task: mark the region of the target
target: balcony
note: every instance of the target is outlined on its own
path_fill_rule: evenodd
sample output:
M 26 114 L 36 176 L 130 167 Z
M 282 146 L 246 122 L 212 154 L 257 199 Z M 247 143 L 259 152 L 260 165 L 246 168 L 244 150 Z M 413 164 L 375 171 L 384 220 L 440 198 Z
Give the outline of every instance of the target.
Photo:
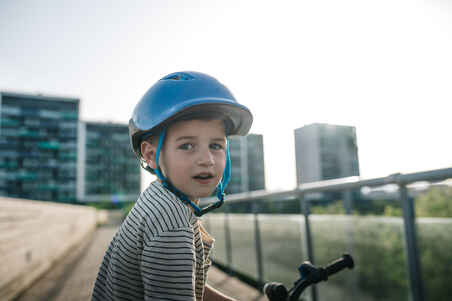
M 46 110 L 40 110 L 39 112 L 39 116 L 43 118 L 50 119 L 59 119 L 60 117 L 60 112 L 56 111 Z
M 6 117 L 2 117 L 1 120 L 1 126 L 4 127 L 16 127 L 20 125 L 20 122 L 14 119 L 13 119 Z
M 65 120 L 77 120 L 78 118 L 78 114 L 75 112 L 61 112 L 60 115 L 61 118 Z
M 66 160 L 76 160 L 77 158 L 77 153 L 75 152 L 68 152 L 66 153 L 60 153 L 59 155 L 59 159 Z
M 25 181 L 29 181 L 36 180 L 36 178 L 37 178 L 35 173 L 33 173 L 26 171 L 22 170 L 16 173 L 11 175 L 12 176 L 17 180 Z
M 27 129 L 26 129 L 23 128 L 18 130 L 17 135 L 20 137 L 26 137 L 39 138 L 40 136 L 39 132 L 38 131 L 34 131 Z
M 21 116 L 21 111 L 19 107 L 17 107 L 6 105 L 2 105 L 1 110 L 2 115 L 19 116 Z
M 47 142 L 42 142 L 38 144 L 39 148 L 49 150 L 58 150 L 60 147 L 59 142 L 53 141 L 49 141 Z
M 59 190 L 59 186 L 57 184 L 53 183 L 49 183 L 47 184 L 43 184 L 39 185 L 39 188 L 37 189 L 44 191 L 54 191 Z

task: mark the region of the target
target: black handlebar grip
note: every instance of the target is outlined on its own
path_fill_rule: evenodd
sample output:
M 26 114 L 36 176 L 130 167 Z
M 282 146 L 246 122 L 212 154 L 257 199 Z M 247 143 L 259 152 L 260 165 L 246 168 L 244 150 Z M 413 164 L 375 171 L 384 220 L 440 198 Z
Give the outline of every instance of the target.
M 354 262 L 352 257 L 348 254 L 344 254 L 341 258 L 333 262 L 327 266 L 325 268 L 326 272 L 328 276 L 332 275 L 340 271 L 345 268 L 353 269 L 354 265 Z
M 286 301 L 288 296 L 288 292 L 286 288 L 283 284 L 276 282 L 269 282 L 264 285 L 263 291 L 270 301 Z

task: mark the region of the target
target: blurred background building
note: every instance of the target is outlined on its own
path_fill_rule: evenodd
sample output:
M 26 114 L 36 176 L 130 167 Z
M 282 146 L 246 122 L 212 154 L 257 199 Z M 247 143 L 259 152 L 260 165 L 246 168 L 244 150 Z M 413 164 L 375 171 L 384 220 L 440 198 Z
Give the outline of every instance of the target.
M 295 130 L 295 139 L 296 169 L 297 183 L 299 184 L 352 176 L 359 176 L 359 168 L 358 151 L 355 127 L 315 123 L 299 128 Z
M 226 190 L 226 194 L 231 194 L 257 190 L 261 190 L 266 188 L 265 183 L 264 155 L 263 146 L 263 136 L 256 134 L 250 134 L 246 136 L 232 136 L 229 138 L 230 144 L 231 168 L 232 169 L 231 180 Z
M 103 201 L 115 202 L 124 201 L 134 201 L 140 192 L 140 170 L 138 162 L 130 148 L 128 137 L 128 126 L 120 124 L 85 122 L 79 122 L 79 99 L 4 92 L 0 92 L 0 195 L 19 198 L 72 203 L 76 202 Z
M 87 202 L 93 202 L 108 201 L 112 202 L 135 201 L 140 193 L 140 169 L 138 161 L 131 149 L 130 145 L 127 125 L 122 124 L 87 122 L 80 122 L 79 127 L 79 136 L 78 151 L 79 157 L 77 169 L 79 181 L 77 188 L 77 198 L 82 201 Z
M 348 126 L 332 125 L 328 124 L 315 123 L 294 130 L 295 138 L 296 176 L 297 184 L 313 182 L 360 175 L 359 169 L 358 150 L 355 126 Z M 329 195 L 330 197 L 337 198 L 338 196 Z
M 68 202 L 75 202 L 76 195 L 77 126 L 79 117 L 79 99 L 42 96 L 0 92 L 1 117 L 0 140 L 0 194 L 5 196 L 29 199 Z

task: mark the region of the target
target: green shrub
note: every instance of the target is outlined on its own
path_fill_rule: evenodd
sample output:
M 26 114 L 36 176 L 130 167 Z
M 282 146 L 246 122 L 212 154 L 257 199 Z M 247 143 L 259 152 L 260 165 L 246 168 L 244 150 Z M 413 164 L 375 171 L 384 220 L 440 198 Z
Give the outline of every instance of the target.
M 426 192 L 419 196 L 415 201 L 416 215 L 419 217 L 452 217 L 452 187 L 433 187 Z

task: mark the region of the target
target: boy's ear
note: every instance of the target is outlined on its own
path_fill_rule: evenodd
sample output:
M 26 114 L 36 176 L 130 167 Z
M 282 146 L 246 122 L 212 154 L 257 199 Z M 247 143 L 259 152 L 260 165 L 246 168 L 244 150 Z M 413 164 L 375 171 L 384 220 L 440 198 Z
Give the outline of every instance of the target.
M 156 164 L 155 160 L 156 154 L 156 146 L 152 144 L 147 141 L 143 141 L 141 144 L 141 152 L 142 156 L 151 169 L 155 169 L 157 165 Z

